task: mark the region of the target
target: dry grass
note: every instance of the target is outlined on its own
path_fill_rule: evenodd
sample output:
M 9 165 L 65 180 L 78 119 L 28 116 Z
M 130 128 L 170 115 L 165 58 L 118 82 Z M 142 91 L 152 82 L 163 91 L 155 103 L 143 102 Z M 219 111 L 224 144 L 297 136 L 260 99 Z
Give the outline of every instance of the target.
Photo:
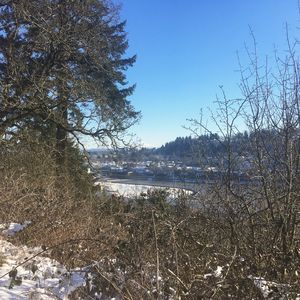
M 0 216 L 1 222 L 32 220 L 32 224 L 14 237 L 14 241 L 33 246 L 43 246 L 50 249 L 47 254 L 70 267 L 95 264 L 91 270 L 94 275 L 86 289 L 82 288 L 74 293 L 74 299 L 81 297 L 87 299 L 97 291 L 111 297 L 121 295 L 123 299 L 204 299 L 261 299 L 262 295 L 249 276 L 262 276 L 268 280 L 289 284 L 292 293 L 299 292 L 299 279 L 296 275 L 300 268 L 299 252 L 291 253 L 289 261 L 283 261 L 279 246 L 269 247 L 270 241 L 274 236 L 273 228 L 262 222 L 267 219 L 263 213 L 251 221 L 261 225 L 255 228 L 255 253 L 253 247 L 253 231 L 243 210 L 239 210 L 239 217 L 234 219 L 226 210 L 226 204 L 217 201 L 217 196 L 207 194 L 198 199 L 201 209 L 196 210 L 189 207 L 187 199 L 180 199 L 173 205 L 168 204 L 164 193 L 152 193 L 129 203 L 120 198 L 113 198 L 101 193 L 93 187 L 90 179 L 81 169 L 81 163 L 72 165 L 72 170 L 58 177 L 51 154 L 36 145 L 37 149 L 22 150 L 14 148 L 14 155 L 8 152 L 7 159 L 0 161 L 3 167 L 0 176 L 1 211 Z M 220 266 L 222 271 L 220 276 L 214 275 Z M 295 242 L 295 249 L 299 249 L 300 245 Z M 234 198 L 231 205 L 235 205 Z
M 294 274 L 300 266 L 296 255 L 289 265 L 288 277 L 282 277 L 280 271 L 282 264 L 279 253 L 268 247 L 269 242 L 263 228 L 259 231 L 261 238 L 257 240 L 259 251 L 257 257 L 253 257 L 249 240 L 250 230 L 245 225 L 237 238 L 239 242 L 238 248 L 231 238 L 231 228 L 227 225 L 226 220 L 208 216 L 204 213 L 181 206 L 179 207 L 167 204 L 164 200 L 165 195 L 153 194 L 149 200 L 135 201 L 129 204 L 120 199 L 101 196 L 89 205 L 77 207 L 60 217 L 63 222 L 59 222 L 49 224 L 42 222 L 33 224 L 26 230 L 17 235 L 16 238 L 31 245 L 44 245 L 49 247 L 66 241 L 70 241 L 52 249 L 51 256 L 72 267 L 89 265 L 94 262 L 99 262 L 92 269 L 94 276 L 92 290 L 82 288 L 74 293 L 74 299 L 81 297 L 86 298 L 97 291 L 111 297 L 121 295 L 125 299 L 157 299 L 159 293 L 168 299 L 172 297 L 184 299 L 251 299 L 261 299 L 261 293 L 248 276 L 260 276 L 275 282 L 288 283 L 294 292 L 298 291 L 299 279 Z M 220 277 L 214 275 L 219 266 L 223 268 Z M 159 290 L 157 293 L 157 272 L 159 277 Z M 155 231 L 154 229 L 153 216 L 155 220 Z

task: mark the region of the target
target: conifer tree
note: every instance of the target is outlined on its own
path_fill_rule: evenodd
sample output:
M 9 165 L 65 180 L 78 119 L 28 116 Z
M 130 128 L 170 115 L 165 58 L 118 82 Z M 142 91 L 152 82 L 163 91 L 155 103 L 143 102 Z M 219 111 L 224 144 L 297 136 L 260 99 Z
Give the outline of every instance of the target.
M 102 0 L 74 0 L 70 1 L 54 0 L 13 0 L 1 2 L 0 7 L 0 135 L 8 133 L 13 134 L 24 128 L 31 128 L 40 131 L 50 128 L 55 128 L 55 136 L 58 152 L 63 156 L 68 136 L 73 136 L 79 141 L 82 136 L 89 136 L 103 143 L 110 141 L 114 143 L 121 139 L 121 135 L 138 119 L 139 113 L 135 111 L 127 97 L 133 92 L 134 87 L 127 84 L 125 72 L 135 61 L 135 56 L 128 58 L 124 57 L 128 44 L 125 29 L 125 22 L 119 21 L 119 10 L 110 1 Z

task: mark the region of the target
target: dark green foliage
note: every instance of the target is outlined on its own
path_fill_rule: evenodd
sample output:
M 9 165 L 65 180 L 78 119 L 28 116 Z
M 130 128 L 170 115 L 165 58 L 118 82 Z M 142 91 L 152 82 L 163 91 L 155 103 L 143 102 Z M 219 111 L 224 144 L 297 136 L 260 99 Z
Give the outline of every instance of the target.
M 48 131 L 54 131 L 57 141 L 58 152 L 63 152 L 66 146 L 64 142 L 68 134 L 79 138 L 81 134 L 95 138 L 104 143 L 108 140 L 115 143 L 128 127 L 134 123 L 139 114 L 134 110 L 127 98 L 132 92 L 134 87 L 127 85 L 125 70 L 134 63 L 135 57 L 124 57 L 128 44 L 124 28 L 125 22 L 118 21 L 118 11 L 110 1 L 93 0 L 77 1 L 10 1 L 0 7 L 1 28 L 0 37 L 0 134 L 16 134 L 20 128 L 31 128 L 45 136 L 49 135 Z
M 226 140 L 222 139 L 218 134 L 209 134 L 205 135 L 201 135 L 198 137 L 192 138 L 191 136 L 187 137 L 179 137 L 174 141 L 169 142 L 164 145 L 156 150 L 156 152 L 174 160 L 180 160 L 187 163 L 194 164 L 199 164 L 203 159 L 208 157 L 212 158 L 216 158 L 221 156 L 225 154 L 227 150 L 226 147 Z M 231 142 L 232 143 L 233 151 L 238 152 L 245 148 L 245 144 L 249 144 L 249 140 L 248 133 L 246 132 L 243 134 L 236 134 Z
M 145 161 L 150 160 L 154 161 L 159 160 L 172 160 L 190 165 L 201 165 L 207 162 L 208 157 L 212 162 L 220 158 L 225 156 L 227 150 L 226 145 L 226 141 L 216 134 L 210 134 L 208 135 L 201 135 L 198 137 L 179 137 L 172 141 L 169 142 L 159 148 L 153 148 L 129 149 L 131 150 L 126 149 L 120 150 L 115 154 L 116 158 L 120 160 L 139 161 Z M 231 146 L 233 151 L 238 154 L 248 152 L 250 151 L 250 142 L 253 137 L 246 132 L 242 134 L 240 133 L 234 136 L 231 141 Z

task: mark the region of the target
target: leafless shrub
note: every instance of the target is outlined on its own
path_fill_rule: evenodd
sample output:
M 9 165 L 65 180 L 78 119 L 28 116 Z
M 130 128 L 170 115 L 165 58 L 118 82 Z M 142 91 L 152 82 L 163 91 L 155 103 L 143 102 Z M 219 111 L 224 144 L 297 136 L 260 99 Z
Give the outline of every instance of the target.
M 286 57 L 282 58 L 275 56 L 277 70 L 272 69 L 268 64 L 268 59 L 264 65 L 259 61 L 253 34 L 254 48 L 252 52 L 247 49 L 250 62 L 249 68 L 241 68 L 241 89 L 243 97 L 239 99 L 228 99 L 222 87 L 222 98 L 216 100 L 220 110 L 212 114 L 212 120 L 218 128 L 218 141 L 225 150 L 218 159 L 219 163 L 217 168 L 221 175 L 212 187 L 208 205 L 202 208 L 222 226 L 224 231 L 223 237 L 228 240 L 230 249 L 236 248 L 238 254 L 249 262 L 252 274 L 294 286 L 300 282 L 297 275 L 300 266 L 299 253 L 300 242 L 299 217 L 299 159 L 300 155 L 299 138 L 300 127 L 299 110 L 299 62 L 296 52 L 298 42 L 291 43 L 287 34 L 288 48 Z M 203 120 L 191 120 L 191 131 L 197 135 L 200 129 L 209 134 L 214 134 Z M 235 136 L 243 134 L 240 130 L 242 124 L 246 124 L 248 132 L 246 143 L 235 150 L 233 141 Z M 247 182 L 239 183 L 234 174 L 240 172 L 241 160 L 248 163 L 246 174 L 248 178 Z

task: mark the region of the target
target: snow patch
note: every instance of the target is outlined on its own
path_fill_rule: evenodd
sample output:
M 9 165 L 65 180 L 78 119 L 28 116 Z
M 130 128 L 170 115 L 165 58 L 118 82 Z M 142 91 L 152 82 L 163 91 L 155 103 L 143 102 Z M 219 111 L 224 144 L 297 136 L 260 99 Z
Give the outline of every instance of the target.
M 2 232 L 2 234 L 8 236 L 12 236 L 16 234 L 17 232 L 21 231 L 27 227 L 27 226 L 31 224 L 31 221 L 26 221 L 22 224 L 16 223 L 10 223 L 9 225 L 3 224 L 0 225 L 0 229 L 5 229 Z
M 272 281 L 267 280 L 262 277 L 256 277 L 251 275 L 247 277 L 252 280 L 253 280 L 255 286 L 261 291 L 263 298 L 268 299 L 293 299 L 300 300 L 300 294 L 296 293 L 297 294 L 291 294 L 290 290 L 289 292 L 291 286 L 288 284 L 277 283 Z
M 270 287 L 269 289 L 269 284 L 264 278 L 260 277 L 249 276 L 249 278 L 253 280 L 255 285 L 261 292 L 264 298 L 267 298 L 271 292 Z
M 215 277 L 221 277 L 222 275 L 223 267 L 219 266 L 217 266 L 217 268 L 214 273 Z
M 7 241 L 0 239 L 0 251 L 3 262 L 0 268 L 0 299 L 14 300 L 23 299 L 67 299 L 68 295 L 77 288 L 86 284 L 86 279 L 87 269 L 79 269 L 67 270 L 63 265 L 52 259 L 38 255 L 31 260 L 25 261 L 29 258 L 41 252 L 41 248 L 31 248 L 24 246 L 16 246 Z M 20 227 L 15 227 L 11 226 L 15 229 Z

